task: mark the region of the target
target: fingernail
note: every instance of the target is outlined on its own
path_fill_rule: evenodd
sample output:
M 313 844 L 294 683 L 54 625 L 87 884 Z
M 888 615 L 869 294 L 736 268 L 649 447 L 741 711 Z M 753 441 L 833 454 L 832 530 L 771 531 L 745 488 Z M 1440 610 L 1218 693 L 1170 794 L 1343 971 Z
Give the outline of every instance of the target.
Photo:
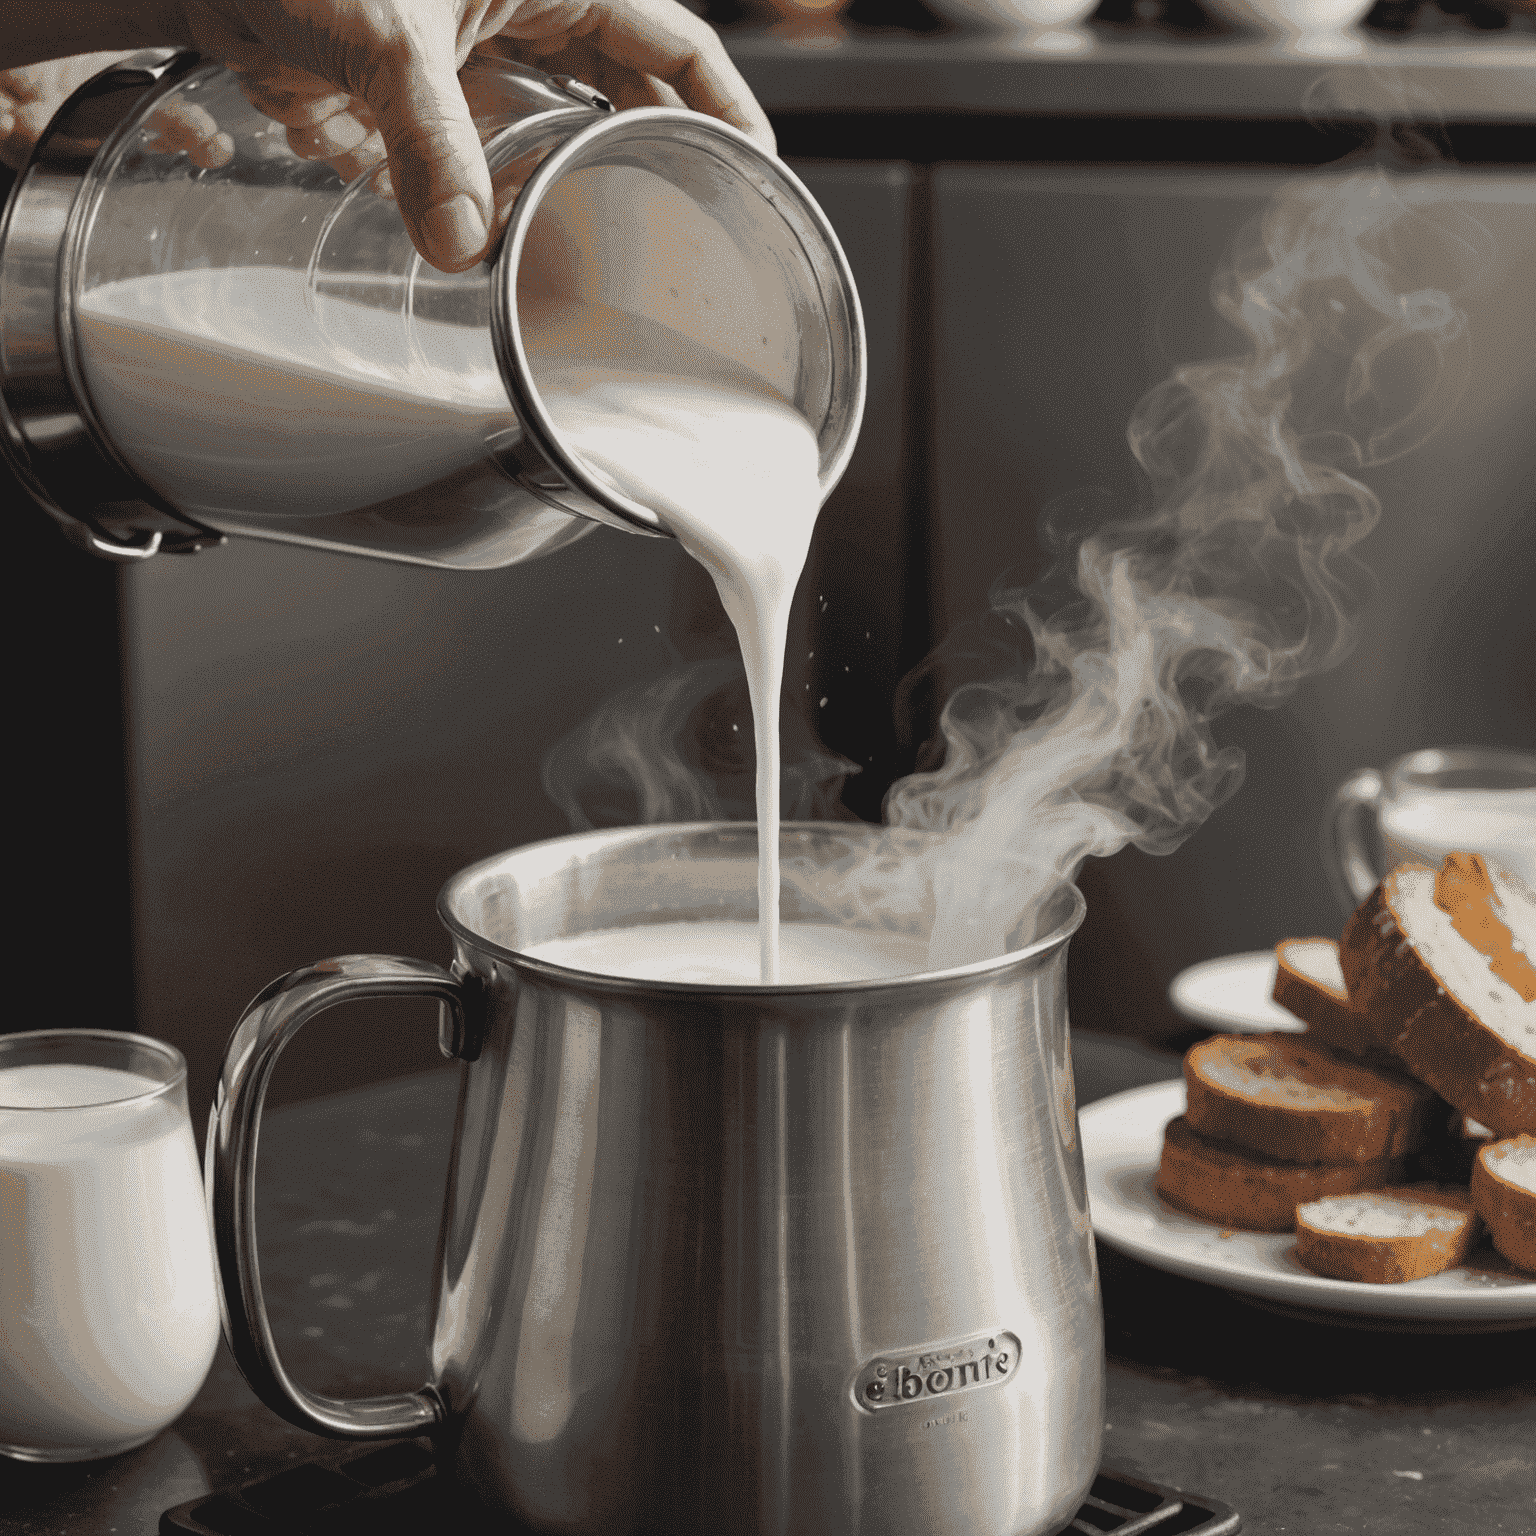
M 433 253 L 442 261 L 456 267 L 464 267 L 480 254 L 487 241 L 487 226 L 478 206 L 468 194 L 459 193 L 428 211 L 421 222 L 424 236 Z
M 341 153 L 355 149 L 369 137 L 369 130 L 348 112 L 343 111 L 326 120 L 316 132 L 322 138 L 328 153 Z

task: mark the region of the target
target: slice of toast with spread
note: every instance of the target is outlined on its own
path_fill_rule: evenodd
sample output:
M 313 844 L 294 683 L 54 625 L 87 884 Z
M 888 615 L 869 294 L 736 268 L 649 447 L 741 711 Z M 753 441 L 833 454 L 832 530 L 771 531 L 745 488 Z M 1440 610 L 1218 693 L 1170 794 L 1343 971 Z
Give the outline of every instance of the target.
M 1525 1134 L 1486 1145 L 1478 1155 L 1471 1177 L 1471 1198 L 1497 1250 L 1519 1268 L 1536 1273 L 1536 1136 Z
M 1307 1033 L 1325 1045 L 1371 1063 L 1399 1065 L 1390 1050 L 1380 1042 L 1368 1019 L 1351 1005 L 1339 959 L 1337 942 L 1326 938 L 1293 938 L 1276 945 L 1277 969 L 1271 997 L 1307 1025 Z
M 1235 1144 L 1264 1159 L 1291 1164 L 1359 1164 L 1402 1158 L 1418 1149 L 1428 1132 L 1435 1099 L 1430 1091 L 1400 1072 L 1376 1071 L 1306 1039 L 1279 1033 L 1255 1036 L 1217 1035 L 1192 1047 L 1184 1058 L 1188 1126 L 1205 1139 Z
M 1242 1147 L 1201 1137 L 1181 1115 L 1166 1126 L 1156 1186 L 1158 1194 L 1176 1208 L 1226 1227 L 1255 1231 L 1282 1232 L 1293 1230 L 1297 1205 L 1329 1195 L 1351 1193 L 1400 1181 L 1404 1167 L 1401 1158 L 1342 1165 L 1293 1164 L 1262 1158 Z
M 1301 1204 L 1296 1211 L 1297 1259 L 1310 1270 L 1322 1276 L 1374 1284 L 1390 1284 L 1425 1278 L 1462 1264 L 1480 1233 L 1480 1224 L 1467 1190 L 1445 1185 L 1423 1184 L 1336 1195 Z
M 1351 1004 L 1364 1016 L 1376 1041 L 1392 1050 L 1413 1074 L 1464 1114 L 1505 1137 L 1536 1131 L 1536 940 L 1536 897 L 1513 877 L 1488 867 L 1477 855 L 1452 854 L 1438 873 L 1417 865 L 1403 865 L 1391 873 L 1347 923 L 1338 953 Z

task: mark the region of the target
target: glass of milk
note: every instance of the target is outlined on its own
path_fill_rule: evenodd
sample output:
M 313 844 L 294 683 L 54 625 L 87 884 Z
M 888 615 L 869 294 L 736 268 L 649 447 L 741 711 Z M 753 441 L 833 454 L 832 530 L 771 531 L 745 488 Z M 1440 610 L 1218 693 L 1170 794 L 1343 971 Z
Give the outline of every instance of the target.
M 134 1034 L 92 1030 L 51 1030 L 0 1036 L 0 1453 L 32 1462 L 68 1462 L 112 1456 L 146 1442 L 180 1415 L 201 1387 L 214 1355 L 220 1324 L 210 1239 L 185 1087 L 186 1062 L 174 1047 Z
M 1360 769 L 1336 789 L 1323 825 L 1323 856 L 1342 904 L 1349 912 L 1365 900 L 1388 870 L 1406 861 L 1438 869 L 1449 852 L 1474 852 L 1536 889 L 1536 753 L 1493 747 L 1425 748 L 1394 761 L 1386 770 Z

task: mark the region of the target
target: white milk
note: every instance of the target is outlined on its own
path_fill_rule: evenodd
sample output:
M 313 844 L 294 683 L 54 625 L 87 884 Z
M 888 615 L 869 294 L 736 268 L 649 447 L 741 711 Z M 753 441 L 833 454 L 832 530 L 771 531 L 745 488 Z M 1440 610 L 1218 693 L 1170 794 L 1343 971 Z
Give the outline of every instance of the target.
M 760 977 L 766 983 L 778 979 L 780 772 L 779 704 L 790 610 L 821 502 L 818 444 L 806 420 L 758 379 L 665 327 L 636 322 L 602 306 L 562 304 L 523 317 L 523 331 L 544 407 L 582 460 L 623 493 L 651 510 L 709 572 L 738 635 L 748 680 L 756 743 L 756 799 L 759 845 Z
M 718 920 L 625 926 L 593 931 L 528 947 L 523 953 L 570 969 L 633 979 L 724 985 L 750 985 L 759 982 L 759 941 L 757 925 L 743 921 Z M 907 936 L 817 923 L 788 922 L 779 929 L 780 983 L 787 985 L 816 985 L 849 981 L 880 980 L 921 973 L 927 969 L 927 942 Z
M 712 576 L 738 635 L 748 678 L 755 730 L 759 857 L 760 979 L 776 980 L 779 873 L 779 705 L 788 615 L 821 501 L 818 446 L 811 427 L 790 404 L 802 366 L 800 318 L 785 284 L 745 230 L 726 230 L 707 209 L 708 200 L 635 166 L 592 166 L 569 173 L 550 189 L 529 229 L 516 287 L 519 323 L 538 395 L 564 437 L 602 478 L 656 514 Z
M 228 268 L 168 273 L 99 286 L 82 297 L 79 312 L 87 376 L 102 422 L 152 486 L 191 514 L 289 503 L 309 514 L 347 512 L 438 483 L 480 456 L 483 439 L 514 421 L 484 330 L 417 320 L 407 349 L 397 317 L 335 298 L 310 301 L 298 270 Z M 779 869 L 779 704 L 789 612 L 821 501 L 818 446 L 810 425 L 761 375 L 665 325 L 637 318 L 600 303 L 519 290 L 520 326 L 544 407 L 585 463 L 623 493 L 648 508 L 710 572 L 738 634 L 748 677 L 756 740 L 762 980 L 776 977 Z
M 210 1367 L 220 1330 L 214 1271 L 197 1157 L 183 1098 L 175 1092 L 140 1102 L 110 1102 L 153 1091 L 160 1084 L 139 1074 L 93 1066 L 35 1063 L 0 1070 L 0 1445 L 43 1453 L 125 1446 L 146 1439 L 179 1415 L 198 1391 Z
M 180 270 L 102 285 L 82 294 L 78 312 L 85 375 L 107 434 L 150 485 L 190 515 L 214 515 L 238 527 L 241 512 L 292 507 L 307 517 L 345 514 L 436 484 L 484 456 L 483 440 L 515 419 L 483 329 L 418 321 L 408 338 L 395 313 L 337 299 L 308 300 L 303 271 L 267 267 Z
M 1377 822 L 1389 863 L 1419 862 L 1438 869 L 1449 852 L 1479 852 L 1491 863 L 1512 872 L 1528 885 L 1536 889 L 1536 789 L 1459 789 L 1412 790 L 1382 806 Z

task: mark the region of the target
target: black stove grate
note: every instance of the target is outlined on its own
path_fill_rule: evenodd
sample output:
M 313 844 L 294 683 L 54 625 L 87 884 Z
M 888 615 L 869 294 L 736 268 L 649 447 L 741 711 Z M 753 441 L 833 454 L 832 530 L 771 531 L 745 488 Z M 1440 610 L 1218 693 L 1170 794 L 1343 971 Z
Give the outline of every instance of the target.
M 508 1536 L 505 1517 L 492 1523 L 439 1483 L 430 1441 L 418 1440 L 387 1445 L 332 1467 L 304 1464 L 238 1490 L 191 1500 L 163 1513 L 159 1525 L 160 1536 L 374 1536 L 414 1536 L 450 1522 L 458 1536 L 492 1531 Z M 1233 1536 L 1242 1528 L 1239 1514 L 1223 1503 L 1109 1471 L 1102 1471 L 1066 1531 L 1085 1536 L 1144 1536 Z
M 1242 1529 L 1239 1514 L 1224 1503 L 1105 1470 L 1098 1475 L 1083 1503 L 1066 1530 L 1088 1536 L 1112 1533 L 1116 1536 L 1135 1536 L 1155 1532 L 1157 1536 L 1233 1536 Z

